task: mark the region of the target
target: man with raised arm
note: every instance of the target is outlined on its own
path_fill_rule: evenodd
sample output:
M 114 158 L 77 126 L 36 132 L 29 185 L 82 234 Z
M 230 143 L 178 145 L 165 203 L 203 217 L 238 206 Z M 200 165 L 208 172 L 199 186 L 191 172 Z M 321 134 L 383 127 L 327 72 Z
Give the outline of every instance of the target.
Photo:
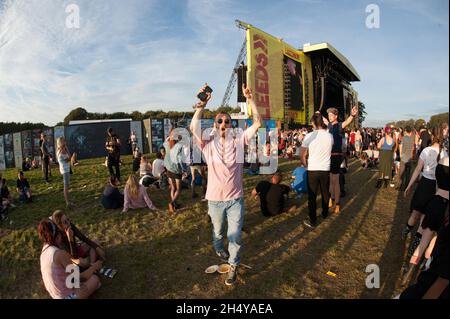
M 227 259 L 230 265 L 230 269 L 225 284 L 229 286 L 235 284 L 237 277 L 237 272 L 240 261 L 240 252 L 242 244 L 242 230 L 244 218 L 243 166 L 244 162 L 244 147 L 255 134 L 261 125 L 261 120 L 250 89 L 243 86 L 243 93 L 252 109 L 253 124 L 241 134 L 235 134 L 232 129 L 231 118 L 229 114 L 222 112 L 216 115 L 214 125 L 214 134 L 207 140 L 202 141 L 200 122 L 204 109 L 211 97 L 211 93 L 205 92 L 206 85 L 199 91 L 207 94 L 205 101 L 201 101 L 196 104 L 196 110 L 191 123 L 191 130 L 193 134 L 194 144 L 199 145 L 208 167 L 208 176 L 206 198 L 208 202 L 208 213 L 211 218 L 213 230 L 213 245 L 217 255 L 223 259 Z M 227 252 L 224 246 L 224 240 L 225 220 L 228 224 L 227 236 L 229 243 Z M 196 158 L 194 153 L 194 162 Z
M 342 138 L 344 134 L 344 129 L 353 121 L 354 117 L 358 114 L 358 110 L 357 106 L 354 106 L 349 117 L 343 122 L 338 122 L 338 110 L 335 108 L 327 108 L 328 120 L 323 117 L 323 121 L 328 128 L 329 133 L 331 133 L 334 141 L 331 154 L 330 179 L 330 189 L 331 197 L 329 201 L 329 208 L 335 207 L 334 213 L 339 214 L 340 212 L 340 190 L 339 177 L 340 167 L 343 161 L 342 144 Z

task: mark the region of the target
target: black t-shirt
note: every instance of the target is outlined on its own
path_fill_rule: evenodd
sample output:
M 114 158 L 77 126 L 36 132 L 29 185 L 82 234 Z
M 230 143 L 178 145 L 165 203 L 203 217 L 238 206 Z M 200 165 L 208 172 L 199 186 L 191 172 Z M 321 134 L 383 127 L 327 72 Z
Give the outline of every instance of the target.
M 7 186 L 3 186 L 0 190 L 1 198 L 8 198 L 10 193 L 9 190 Z
M 284 204 L 285 200 L 284 195 L 288 194 L 290 190 L 288 186 L 281 184 L 273 184 L 267 181 L 260 181 L 256 187 L 256 191 L 259 193 L 262 213 L 265 216 L 273 216 L 282 213 L 284 209 Z
M 343 123 L 339 122 L 335 124 L 334 125 L 330 123 L 329 122 L 328 127 L 329 133 L 333 135 L 333 140 L 332 153 L 342 153 L 342 139 L 343 133 L 342 124 Z
M 120 154 L 120 146 L 118 142 L 119 137 L 115 134 L 111 135 L 113 136 L 108 136 L 106 141 L 107 145 L 108 149 L 107 147 L 108 154 L 114 156 L 114 157 L 118 157 Z M 112 147 L 112 149 L 110 148 L 108 147 Z
M 141 158 L 139 157 L 137 157 L 133 159 L 133 165 L 132 163 L 133 172 L 136 172 L 140 170 L 140 166 Z
M 30 187 L 29 183 L 25 177 L 23 180 L 17 179 L 17 188 L 21 190 L 22 192 L 25 186 L 26 187 L 29 189 Z
M 421 145 L 421 149 L 423 149 L 431 145 L 431 137 L 428 131 L 422 131 L 424 132 L 420 133 Z

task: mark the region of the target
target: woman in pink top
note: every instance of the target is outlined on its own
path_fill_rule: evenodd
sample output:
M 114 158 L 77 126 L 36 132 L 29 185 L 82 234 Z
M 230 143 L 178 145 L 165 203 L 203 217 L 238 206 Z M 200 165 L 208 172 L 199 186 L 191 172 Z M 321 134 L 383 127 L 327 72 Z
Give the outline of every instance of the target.
M 152 202 L 147 193 L 146 188 L 142 185 L 140 185 L 138 180 L 135 175 L 130 175 L 127 181 L 124 191 L 124 204 L 123 213 L 127 212 L 130 209 L 136 209 L 143 208 L 147 207 L 152 210 L 157 210 L 157 209 Z
M 38 226 L 38 233 L 40 240 L 44 243 L 40 258 L 41 273 L 45 287 L 48 292 L 53 299 L 86 299 L 101 286 L 99 278 L 94 273 L 102 268 L 102 262 L 98 261 L 91 265 L 88 269 L 83 272 L 79 273 L 79 279 L 76 278 L 76 270 L 79 270 L 78 266 L 72 263 L 70 254 L 64 250 L 59 248 L 62 244 L 62 236 L 56 225 L 48 219 L 43 219 Z M 68 287 L 66 280 L 72 287 Z M 78 282 L 78 288 L 75 288 Z M 71 278 L 75 279 L 73 282 Z

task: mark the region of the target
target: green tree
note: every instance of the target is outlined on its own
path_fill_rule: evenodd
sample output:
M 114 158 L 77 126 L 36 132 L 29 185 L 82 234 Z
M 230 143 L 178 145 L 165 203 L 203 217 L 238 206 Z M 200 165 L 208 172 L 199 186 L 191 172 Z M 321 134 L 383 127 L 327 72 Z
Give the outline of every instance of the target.
M 358 123 L 360 127 L 361 127 L 367 115 L 367 111 L 366 113 L 365 109 L 366 108 L 364 103 L 360 101 L 358 101 Z
M 15 133 L 27 130 L 42 129 L 46 128 L 47 127 L 45 124 L 41 123 L 32 123 L 28 122 L 24 123 L 8 122 L 0 122 L 0 135 L 12 133 Z
M 71 111 L 69 113 L 64 119 L 63 123 L 65 124 L 63 125 L 68 125 L 70 121 L 81 120 L 87 120 L 88 118 L 88 112 L 83 108 L 79 107 L 75 109 L 74 109 Z
M 449 112 L 445 112 L 447 113 L 443 113 L 431 116 L 429 123 L 428 121 L 428 126 L 431 128 L 440 126 L 443 123 L 448 123 L 449 121 Z

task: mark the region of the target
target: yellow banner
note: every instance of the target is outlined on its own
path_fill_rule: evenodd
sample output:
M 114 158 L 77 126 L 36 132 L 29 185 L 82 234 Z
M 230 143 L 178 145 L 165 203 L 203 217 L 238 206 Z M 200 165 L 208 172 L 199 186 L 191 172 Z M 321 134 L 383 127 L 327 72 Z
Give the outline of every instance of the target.
M 301 51 L 294 48 L 280 40 L 250 25 L 247 25 L 247 82 L 253 93 L 258 110 L 263 119 L 281 120 L 285 123 L 296 122 L 294 123 L 308 124 L 307 114 L 312 114 L 313 106 L 313 95 L 311 63 L 309 58 Z M 250 108 L 248 113 L 251 114 Z M 285 108 L 289 105 L 289 109 Z
M 247 82 L 253 92 L 254 98 L 258 111 L 263 119 L 284 120 L 284 112 L 283 83 L 282 81 L 283 73 L 283 47 L 282 42 L 267 34 L 255 28 L 251 27 L 247 29 L 247 62 L 248 66 L 247 73 Z

